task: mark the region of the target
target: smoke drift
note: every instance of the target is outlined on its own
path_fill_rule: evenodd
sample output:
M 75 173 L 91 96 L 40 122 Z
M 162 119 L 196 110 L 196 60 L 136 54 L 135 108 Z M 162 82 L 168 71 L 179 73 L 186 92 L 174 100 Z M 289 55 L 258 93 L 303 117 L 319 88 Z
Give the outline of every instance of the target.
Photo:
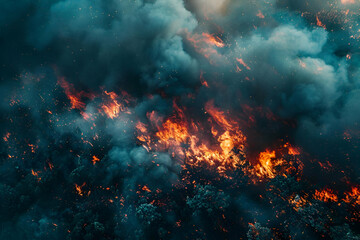
M 55 1 L 3 1 L 0 11 L 1 85 L 1 204 L 1 239 L 288 239 L 359 239 L 359 195 L 360 85 L 359 2 L 355 0 L 319 1 L 254 0 L 250 1 L 215 0 Z

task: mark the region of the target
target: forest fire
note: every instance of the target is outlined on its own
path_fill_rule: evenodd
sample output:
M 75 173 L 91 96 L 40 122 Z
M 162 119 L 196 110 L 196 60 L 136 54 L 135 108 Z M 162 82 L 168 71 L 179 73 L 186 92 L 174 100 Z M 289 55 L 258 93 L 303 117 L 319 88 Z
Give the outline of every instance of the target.
M 258 161 L 259 159 L 259 165 L 258 163 L 257 168 L 259 176 L 263 176 L 271 178 L 274 178 L 275 176 L 274 171 L 274 167 L 281 164 L 282 162 L 281 158 L 280 160 L 276 159 L 275 155 L 275 151 L 271 151 L 267 150 L 265 152 L 261 152 Z M 275 159 L 277 160 L 275 162 L 271 161 Z
M 360 0 L 312 0 L 239 1 L 225 0 L 48 1 L 18 0 L 4 5 L 1 17 L 1 75 L 0 202 L 0 239 L 106 240 L 115 239 L 194 239 L 295 240 L 308 239 L 351 240 L 360 239 L 360 150 L 360 53 Z
M 199 130 L 205 127 L 199 126 L 192 120 L 188 120 L 183 110 L 174 103 L 175 114 L 164 122 L 157 130 L 154 137 L 149 136 L 144 124 L 139 122 L 136 127 L 142 135 L 138 136 L 138 140 L 143 143 L 145 149 L 154 149 L 161 150 L 167 149 L 171 152 L 172 156 L 179 160 L 183 160 L 186 164 L 196 165 L 200 163 L 205 162 L 210 165 L 215 165 L 220 173 L 229 168 L 233 168 L 240 163 L 240 159 L 234 150 L 244 153 L 244 146 L 246 138 L 235 123 L 229 121 L 221 111 L 213 106 L 213 103 L 210 102 L 206 104 L 205 108 L 210 116 L 209 121 L 213 124 L 208 127 L 211 133 L 212 140 L 204 141 L 204 133 Z
M 299 160 L 297 156 L 300 155 L 300 150 L 292 146 L 288 143 L 287 143 L 280 147 L 275 150 L 271 150 L 267 149 L 263 152 L 260 153 L 258 159 L 258 163 L 255 167 L 255 173 L 260 179 L 273 178 L 278 175 L 285 175 L 293 173 L 297 173 L 297 174 L 301 173 L 303 167 L 303 163 Z
M 143 122 L 138 122 L 136 126 L 139 141 L 147 151 L 169 151 L 174 158 L 182 162 L 184 168 L 186 164 L 193 166 L 198 166 L 204 163 L 215 167 L 220 174 L 224 174 L 228 170 L 233 170 L 242 165 L 251 163 L 246 157 L 246 137 L 241 130 L 239 122 L 230 118 L 221 110 L 214 106 L 213 100 L 206 103 L 204 108 L 208 117 L 208 123 L 204 125 L 200 125 L 190 118 L 185 116 L 185 111 L 181 109 L 174 103 L 175 113 L 167 119 L 159 126 L 157 122 L 151 125 L 157 126 L 155 133 L 151 133 Z M 273 178 L 279 174 L 286 174 L 296 171 L 301 171 L 303 165 L 295 156 L 300 155 L 300 150 L 287 143 L 276 150 L 267 150 L 260 153 L 255 166 L 245 170 L 248 175 L 254 178 Z M 291 156 L 294 160 L 286 160 L 281 156 L 285 154 Z

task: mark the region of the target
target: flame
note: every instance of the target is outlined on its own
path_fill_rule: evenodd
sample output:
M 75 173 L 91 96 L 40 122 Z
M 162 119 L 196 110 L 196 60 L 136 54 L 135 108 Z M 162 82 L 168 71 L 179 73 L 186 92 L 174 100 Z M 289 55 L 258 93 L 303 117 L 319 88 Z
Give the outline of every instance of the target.
M 77 92 L 74 88 L 73 84 L 69 83 L 62 77 L 61 77 L 59 78 L 58 79 L 58 83 L 64 90 L 67 97 L 70 101 L 71 105 L 71 109 L 77 109 L 81 110 L 85 108 L 86 104 L 85 103 L 81 101 L 83 97 L 91 98 L 94 96 L 91 94 L 87 93 L 83 91 Z
M 212 35 L 207 33 L 202 33 L 202 35 L 204 38 L 204 42 L 209 43 L 207 44 L 211 45 L 221 48 L 225 46 L 225 45 L 221 39 L 217 36 Z
M 292 146 L 288 142 L 281 147 L 274 150 L 267 149 L 259 154 L 258 158 L 258 162 L 254 169 L 253 174 L 258 176 L 260 179 L 269 178 L 273 178 L 278 175 L 286 175 L 290 173 L 302 170 L 303 164 L 295 157 L 300 154 L 300 149 Z M 285 160 L 286 154 L 290 156 L 290 160 Z
M 202 85 L 208 88 L 209 88 L 208 82 L 207 82 L 203 76 L 203 72 L 201 72 L 200 75 L 200 80 Z
M 344 202 L 349 203 L 353 203 L 357 205 L 360 205 L 360 188 L 355 186 L 353 186 L 350 192 L 345 193 L 345 197 Z
M 143 145 L 146 149 L 148 152 L 150 149 L 151 140 L 149 135 L 145 124 L 139 121 L 138 121 L 135 127 L 136 127 L 137 131 L 138 131 L 137 138 Z
M 92 160 L 91 160 L 93 164 L 93 165 L 97 164 L 95 163 L 100 161 L 100 159 L 94 155 L 92 158 Z
M 75 184 L 75 188 L 78 195 L 83 196 L 87 195 L 88 196 L 90 195 L 91 191 L 87 191 L 87 192 L 83 190 L 83 187 L 87 184 L 84 182 L 81 186 L 77 184 Z
M 32 168 L 31 173 L 32 175 L 36 177 L 39 182 L 41 181 L 41 177 L 39 177 L 39 173 L 41 173 L 41 171 L 39 171 L 35 172 Z
M 3 138 L 4 141 L 7 142 L 9 140 L 11 133 L 7 132 Z
M 325 202 L 336 202 L 338 201 L 338 197 L 337 196 L 332 190 L 327 188 L 320 191 L 316 190 L 315 189 L 314 199 L 316 199 Z
M 318 16 L 319 15 L 316 15 L 316 19 L 317 23 L 316 22 L 317 26 L 324 28 L 325 30 L 326 28 L 326 27 L 321 21 Z
M 288 150 L 288 154 L 291 155 L 300 155 L 301 152 L 299 148 L 291 146 L 290 143 L 286 143 L 285 145 L 284 143 L 284 148 L 287 148 Z
M 257 14 L 255 15 L 258 17 L 262 19 L 266 18 L 265 17 L 261 11 L 259 10 Z
M 199 126 L 192 120 L 187 119 L 183 109 L 180 109 L 174 102 L 174 107 L 175 111 L 174 115 L 165 120 L 160 126 L 158 123 L 153 124 L 158 130 L 154 133 L 155 139 L 151 137 L 146 124 L 139 122 L 136 125 L 138 134 L 137 138 L 149 152 L 153 147 L 156 150 L 168 150 L 174 158 L 182 160 L 186 163 L 192 165 L 197 165 L 201 163 L 206 163 L 217 168 L 217 170 L 222 174 L 225 170 L 235 168 L 240 160 L 239 156 L 232 150 L 236 149 L 244 153 L 244 146 L 246 138 L 240 130 L 238 124 L 230 120 L 225 116 L 224 112 L 215 107 L 212 102 L 208 102 L 205 106 L 206 111 L 209 115 L 209 121 L 212 125 L 209 132 L 210 139 L 204 138 L 202 126 Z M 150 120 L 157 121 L 153 112 L 147 116 Z
M 31 148 L 31 152 L 34 153 L 35 153 L 35 149 L 38 147 L 33 144 L 29 144 L 27 145 Z
M 144 191 L 148 192 L 152 192 L 151 191 L 145 184 L 141 189 Z
M 220 56 L 216 48 L 223 48 L 225 45 L 222 40 L 218 37 L 208 33 L 196 34 L 196 33 L 191 35 L 190 33 L 187 33 L 187 40 L 192 44 L 196 51 L 202 55 L 207 59 L 208 59 L 211 64 L 215 64 L 214 63 L 212 58 L 216 57 L 215 58 Z
M 294 195 L 296 196 L 292 196 L 289 200 L 289 202 L 292 206 L 293 205 L 294 210 L 298 211 L 302 208 L 306 206 L 308 204 L 312 204 L 308 202 L 305 198 L 298 195 Z
M 109 96 L 110 100 L 106 103 L 104 105 L 103 103 L 101 107 L 106 115 L 110 118 L 113 119 L 118 117 L 120 113 L 120 112 L 124 112 L 126 109 L 123 104 L 122 104 L 117 100 L 119 96 L 114 92 L 109 92 L 105 91 L 104 93 L 108 96 Z
M 246 64 L 242 58 L 236 58 L 237 62 L 238 62 L 248 70 L 251 70 L 251 68 Z M 237 65 L 238 69 L 238 71 L 242 71 L 241 70 Z
M 162 125 L 162 130 L 156 133 L 156 135 L 160 140 L 160 144 L 161 142 L 166 143 L 170 143 L 170 141 L 174 141 L 175 144 L 180 143 L 184 143 L 188 139 L 189 135 L 187 128 L 183 124 L 175 122 L 172 121 L 174 120 L 169 119 Z
M 229 118 L 229 114 L 214 106 L 214 101 L 210 101 L 205 104 L 205 112 L 208 116 L 207 124 L 200 125 L 196 122 L 185 115 L 187 109 L 181 109 L 174 101 L 174 114 L 163 121 L 157 115 L 154 111 L 147 114 L 148 119 L 150 123 L 155 129 L 154 133 L 150 130 L 149 125 L 139 121 L 136 125 L 137 138 L 141 145 L 148 151 L 168 151 L 174 159 L 181 161 L 183 167 L 190 166 L 203 166 L 203 163 L 213 167 L 221 174 L 226 177 L 226 171 L 235 169 L 240 165 L 244 166 L 246 158 L 246 137 L 240 129 L 240 123 L 233 117 Z M 261 179 L 273 178 L 280 174 L 285 175 L 293 172 L 297 170 L 302 170 L 302 164 L 296 156 L 300 154 L 300 149 L 292 146 L 288 142 L 275 149 L 267 149 L 259 154 L 257 160 L 257 164 L 250 168 L 246 167 L 245 171 L 254 178 Z
M 48 162 L 49 169 L 52 170 L 53 170 L 54 166 L 51 162 Z

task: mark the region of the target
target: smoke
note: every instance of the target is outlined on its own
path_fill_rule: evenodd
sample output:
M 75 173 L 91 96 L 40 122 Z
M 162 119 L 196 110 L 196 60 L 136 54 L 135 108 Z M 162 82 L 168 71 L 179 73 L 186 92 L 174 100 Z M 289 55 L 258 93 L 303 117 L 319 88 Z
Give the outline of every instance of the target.
M 238 181 L 240 177 L 226 178 L 214 176 L 210 170 L 182 169 L 187 155 L 174 156 L 178 146 L 173 149 L 147 149 L 140 145 L 137 137 L 139 121 L 152 133 L 160 128 L 161 123 L 177 112 L 177 105 L 189 114 L 204 138 L 210 134 L 200 124 L 209 122 L 205 106 L 210 101 L 238 120 L 239 127 L 246 137 L 249 162 L 254 163 L 261 152 L 288 142 L 302 150 L 305 165 L 304 174 L 309 180 L 325 186 L 337 181 L 359 183 L 358 163 L 360 84 L 359 3 L 355 1 L 298 1 L 166 0 L 102 1 L 80 0 L 34 1 L 23 0 L 15 2 L 1 1 L 0 18 L 0 51 L 1 141 L 0 177 L 1 181 L 1 239 L 100 239 L 167 238 L 175 239 L 203 237 L 213 233 L 215 237 L 221 237 L 219 228 L 228 228 L 230 237 L 246 237 L 247 221 L 240 234 L 234 225 L 243 225 L 238 218 L 232 227 L 224 215 L 241 214 L 244 221 L 260 220 L 265 225 L 267 219 L 275 219 L 271 224 L 282 222 L 272 215 L 270 207 L 254 197 L 260 190 L 235 195 L 225 184 L 230 179 Z M 318 176 L 313 161 L 323 163 L 328 162 L 339 170 L 331 179 Z M 118 107 L 109 118 L 103 104 Z M 66 83 L 75 99 L 69 97 L 60 79 Z M 191 171 L 197 172 L 196 182 L 187 175 Z M 209 202 L 205 212 L 201 211 L 203 202 Z M 211 184 L 219 186 L 208 188 L 200 185 Z M 109 92 L 118 94 L 112 99 Z M 183 233 L 180 226 L 189 231 Z M 189 144 L 181 144 L 185 149 Z M 264 228 L 267 235 L 271 231 Z

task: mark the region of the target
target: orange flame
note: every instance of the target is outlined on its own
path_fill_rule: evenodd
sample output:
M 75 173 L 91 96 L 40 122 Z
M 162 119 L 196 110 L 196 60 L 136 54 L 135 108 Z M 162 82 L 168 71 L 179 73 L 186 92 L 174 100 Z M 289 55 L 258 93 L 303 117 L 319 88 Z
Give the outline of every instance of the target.
M 145 184 L 142 188 L 143 191 L 151 192 L 151 191 Z
M 326 27 L 321 21 L 318 16 L 317 14 L 316 16 L 317 26 L 321 27 L 325 29 L 326 29 Z
M 341 0 L 341 3 L 344 4 L 354 4 L 355 2 L 355 0 Z
M 7 132 L 3 138 L 3 139 L 6 143 L 8 141 L 11 134 L 12 133 Z
M 137 135 L 137 139 L 143 144 L 144 148 L 148 151 L 152 148 L 150 147 L 151 141 L 151 139 L 149 135 L 145 124 L 139 121 L 138 121 L 135 127 L 136 127 L 138 133 Z
M 183 167 L 189 166 L 202 166 L 204 163 L 215 168 L 218 172 L 224 176 L 226 171 L 235 169 L 240 165 L 245 166 L 246 152 L 245 154 L 246 142 L 246 137 L 240 129 L 239 121 L 233 118 L 229 118 L 229 114 L 214 106 L 214 101 L 210 101 L 205 104 L 205 112 L 209 117 L 206 124 L 200 125 L 192 119 L 188 119 L 185 114 L 186 109 L 181 109 L 174 102 L 174 114 L 163 121 L 157 116 L 156 112 L 151 112 L 147 114 L 151 126 L 155 128 L 155 132 L 152 134 L 147 125 L 139 121 L 136 125 L 137 135 L 137 139 L 147 151 L 168 151 L 174 159 L 182 161 L 184 163 Z M 292 146 L 287 143 L 274 150 L 267 149 L 259 154 L 257 164 L 252 168 L 246 167 L 245 171 L 255 178 L 265 179 L 266 178 L 273 178 L 279 174 L 285 175 L 297 170 L 302 170 L 302 164 L 296 156 L 300 154 L 300 149 Z
M 338 200 L 338 198 L 336 194 L 334 194 L 333 190 L 327 188 L 320 191 L 316 190 L 315 191 L 314 198 L 321 201 L 326 202 L 337 202 Z
M 100 159 L 94 155 L 92 158 L 92 162 L 94 166 L 98 161 L 99 163 Z
M 270 178 L 274 178 L 276 176 L 275 173 L 274 167 L 282 162 L 275 161 L 277 162 L 272 161 L 275 160 L 276 154 L 275 156 L 275 151 L 266 150 L 265 152 L 261 152 L 258 159 L 259 163 L 256 167 L 256 168 L 258 171 L 258 176 L 264 177 L 263 176 Z
M 87 192 L 82 189 L 86 184 L 85 181 L 81 186 L 76 184 L 75 183 L 75 188 L 78 195 L 83 196 L 85 195 L 89 196 L 91 192 L 92 191 L 89 191 Z
M 222 40 L 218 37 L 208 33 L 196 34 L 191 35 L 188 32 L 187 36 L 187 40 L 194 46 L 195 50 L 209 60 L 212 65 L 214 61 L 210 58 L 212 57 L 220 56 L 219 55 L 215 47 L 219 48 L 223 48 L 225 45 Z
M 236 58 L 237 62 L 238 62 L 248 70 L 251 70 L 251 68 L 246 64 L 242 58 Z M 241 71 L 240 67 L 239 70 L 240 71 Z
M 304 207 L 308 204 L 312 204 L 308 202 L 304 197 L 300 197 L 299 195 L 294 195 L 296 196 L 292 196 L 289 200 L 289 202 L 292 206 L 293 205 L 294 210 L 299 211 L 299 209 L 303 208 Z
M 113 92 L 109 92 L 105 91 L 105 94 L 109 96 L 110 100 L 108 103 L 102 105 L 101 107 L 106 115 L 110 118 L 113 119 L 119 116 L 120 112 L 122 112 L 126 110 L 126 109 L 123 104 L 119 103 L 117 99 L 118 97 L 118 95 L 117 94 Z
M 207 82 L 203 76 L 203 72 L 201 72 L 200 75 L 200 80 L 202 85 L 208 88 L 209 88 L 209 86 Z
M 220 48 L 224 47 L 226 45 L 223 42 L 219 37 L 211 35 L 211 34 L 206 33 L 202 33 L 203 38 L 204 36 L 204 41 L 210 45 L 213 45 Z
M 80 110 L 85 108 L 85 103 L 80 100 L 84 97 L 90 98 L 94 97 L 90 94 L 83 91 L 77 92 L 74 88 L 73 84 L 68 83 L 63 77 L 62 77 L 58 79 L 58 83 L 64 90 L 66 95 L 70 101 L 72 110 L 73 109 L 78 109 Z
M 259 10 L 257 14 L 255 15 L 258 17 L 262 19 L 266 18 L 265 17 L 261 11 Z
M 245 137 L 235 123 L 227 119 L 224 113 L 218 109 L 214 107 L 212 101 L 206 104 L 205 109 L 210 116 L 209 121 L 214 124 L 211 128 L 211 132 L 213 139 L 206 141 L 199 131 L 199 127 L 192 120 L 188 121 L 185 116 L 184 111 L 174 104 L 176 114 L 169 118 L 160 126 L 154 136 L 158 139 L 156 144 L 151 137 L 150 137 L 145 124 L 138 122 L 136 126 L 138 133 L 137 138 L 148 151 L 153 146 L 158 150 L 162 150 L 167 149 L 171 152 L 173 157 L 184 160 L 189 164 L 194 165 L 204 162 L 210 165 L 216 166 L 220 173 L 229 168 L 234 168 L 240 160 L 238 156 L 234 153 L 233 149 L 244 151 Z M 210 143 L 215 141 L 215 144 Z
M 300 149 L 291 146 L 288 142 L 281 147 L 274 150 L 267 149 L 263 152 L 260 152 L 258 159 L 258 164 L 254 168 L 254 174 L 261 178 L 273 178 L 279 174 L 286 175 L 292 172 L 301 171 L 304 165 L 294 156 L 300 155 Z M 289 155 L 293 158 L 289 161 L 285 160 L 284 157 L 287 153 Z
M 42 173 L 39 171 L 36 172 L 32 169 L 31 171 L 32 175 L 36 177 L 39 182 L 41 181 L 41 177 L 39 177 L 39 173 Z
M 345 196 L 344 202 L 349 203 L 353 203 L 357 205 L 360 205 L 360 188 L 355 186 L 353 187 L 352 187 L 351 191 L 346 193 L 345 194 L 346 198 Z

